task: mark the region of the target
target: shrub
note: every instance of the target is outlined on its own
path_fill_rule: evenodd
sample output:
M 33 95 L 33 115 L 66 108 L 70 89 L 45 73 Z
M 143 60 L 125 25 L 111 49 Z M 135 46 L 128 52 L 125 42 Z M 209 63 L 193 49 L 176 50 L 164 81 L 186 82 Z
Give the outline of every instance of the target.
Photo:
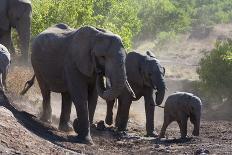
M 132 44 L 132 39 L 140 30 L 140 20 L 137 18 L 138 10 L 135 3 L 131 0 L 125 0 L 121 2 L 120 0 L 108 0 L 104 1 L 92 0 L 32 0 L 33 9 L 32 28 L 32 36 L 35 36 L 47 28 L 57 23 L 67 23 L 70 27 L 77 28 L 84 25 L 90 25 L 104 28 L 109 30 L 120 35 L 122 38 L 126 48 L 130 48 Z
M 231 97 L 232 91 L 232 40 L 230 39 L 227 40 L 223 42 L 217 42 L 214 49 L 210 52 L 210 54 L 203 58 L 200 62 L 200 66 L 197 71 L 198 72 L 201 83 L 202 88 L 214 96 L 218 97 L 222 102 L 232 102 L 232 95 Z

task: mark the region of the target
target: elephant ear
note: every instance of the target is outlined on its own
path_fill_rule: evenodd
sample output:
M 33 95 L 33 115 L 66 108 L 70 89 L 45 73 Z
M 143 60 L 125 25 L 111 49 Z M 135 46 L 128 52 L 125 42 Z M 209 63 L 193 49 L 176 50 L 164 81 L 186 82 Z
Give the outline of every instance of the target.
M 7 17 L 7 0 L 1 0 L 0 5 L 0 29 L 3 30 L 7 31 L 9 29 L 10 25 L 9 19 Z
M 96 36 L 94 45 L 93 52 L 95 56 L 107 56 L 109 49 L 111 46 L 112 42 L 112 38 L 111 34 L 103 32 L 99 32 Z
M 146 80 L 146 76 L 145 78 L 146 74 L 146 66 L 147 68 L 146 64 L 147 58 L 146 55 L 140 62 L 138 67 L 139 73 L 144 83 Z
M 154 54 L 152 52 L 148 51 L 147 50 L 146 54 L 151 57 L 154 58 L 156 58 Z
M 94 68 L 94 64 L 91 52 L 91 43 L 89 34 L 88 30 L 89 31 L 86 27 L 82 27 L 73 34 L 72 40 L 69 45 L 69 49 L 71 56 L 72 61 L 74 61 L 75 65 L 76 65 L 80 72 L 89 77 L 93 74 Z

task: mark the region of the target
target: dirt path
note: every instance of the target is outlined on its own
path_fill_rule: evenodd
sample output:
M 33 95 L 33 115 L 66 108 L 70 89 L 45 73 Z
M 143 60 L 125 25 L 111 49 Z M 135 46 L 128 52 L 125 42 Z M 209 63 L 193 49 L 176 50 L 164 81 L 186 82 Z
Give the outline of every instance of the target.
M 176 124 L 174 122 L 168 129 L 168 139 L 163 139 L 160 141 L 156 139 L 143 137 L 144 133 L 144 129 L 131 120 L 129 124 L 129 136 L 124 137 L 117 134 L 109 129 L 105 131 L 99 131 L 93 128 L 92 131 L 93 139 L 96 145 L 92 146 L 79 144 L 72 141 L 72 137 L 74 133 L 67 134 L 59 131 L 54 127 L 40 122 L 35 116 L 23 111 L 19 111 L 13 107 L 10 103 L 5 102 L 1 102 L 0 109 L 0 154 L 77 154 L 81 153 L 88 154 L 158 154 L 164 154 L 168 153 L 173 154 L 193 154 L 198 149 L 203 148 L 207 150 L 212 154 L 232 154 L 232 122 L 224 121 L 207 121 L 203 120 L 201 127 L 201 137 L 194 137 L 185 141 L 178 140 L 179 134 L 179 130 Z M 190 125 L 189 135 L 192 128 Z M 157 129 L 160 130 L 160 125 Z

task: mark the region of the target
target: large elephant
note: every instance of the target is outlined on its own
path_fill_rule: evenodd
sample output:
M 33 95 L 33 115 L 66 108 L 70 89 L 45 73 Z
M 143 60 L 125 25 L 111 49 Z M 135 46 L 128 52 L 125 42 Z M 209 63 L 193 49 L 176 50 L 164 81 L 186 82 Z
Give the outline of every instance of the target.
M 22 58 L 26 61 L 28 60 L 28 54 L 30 37 L 30 33 L 31 17 L 32 9 L 30 0 L 1 0 L 0 3 L 0 43 L 6 46 L 11 52 L 15 53 L 15 48 L 14 48 L 11 36 L 11 29 L 14 28 L 16 29 L 19 35 L 20 43 L 20 49 L 22 54 Z
M 145 101 L 146 123 L 146 130 L 148 136 L 158 136 L 154 130 L 154 115 L 155 105 L 159 105 L 162 103 L 165 93 L 166 86 L 164 80 L 165 69 L 161 66 L 159 62 L 154 55 L 149 52 L 145 55 L 135 52 L 130 52 L 126 58 L 126 68 L 128 80 L 137 98 L 133 98 L 125 88 L 118 98 L 118 108 L 115 125 L 119 130 L 126 130 L 128 119 L 129 111 L 132 101 L 138 100 L 143 96 Z M 113 110 L 114 100 L 107 100 L 107 113 L 105 121 L 108 125 L 111 125 L 113 121 Z M 154 102 L 153 94 L 156 90 L 156 98 Z
M 181 134 L 181 138 L 185 138 L 187 135 L 187 125 L 188 119 L 190 116 L 190 120 L 193 125 L 194 125 L 194 129 L 192 134 L 197 137 L 199 134 L 200 125 L 201 109 L 202 104 L 200 98 L 190 93 L 182 92 L 177 92 L 175 93 L 174 93 L 168 97 L 165 103 L 164 112 L 164 121 L 159 137 L 162 138 L 164 137 L 166 129 L 171 122 L 176 121 L 177 121 L 178 125 L 179 125 Z
M 78 133 L 76 140 L 77 142 L 88 143 L 93 143 L 90 134 L 90 123 L 92 123 L 98 96 L 97 90 L 99 90 L 99 95 L 105 99 L 113 99 L 117 97 L 128 83 L 127 80 L 125 66 L 125 59 L 126 55 L 121 38 L 113 33 L 100 29 L 88 26 L 82 27 L 76 30 L 71 28 L 64 24 L 58 24 L 47 29 L 36 37 L 32 45 L 32 51 L 31 60 L 35 75 L 29 82 L 29 86 L 24 88 L 23 95 L 33 83 L 35 77 L 36 77 L 43 97 L 43 113 L 41 117 L 43 121 L 51 121 L 51 116 L 50 91 L 57 92 L 62 94 L 62 106 L 59 127 L 62 130 L 69 130 L 71 126 L 69 124 L 71 108 L 71 102 L 73 101 L 76 108 L 77 116 L 78 120 L 73 126 Z M 96 83 L 97 75 L 103 75 L 112 81 L 112 88 L 107 89 L 99 84 L 101 83 Z

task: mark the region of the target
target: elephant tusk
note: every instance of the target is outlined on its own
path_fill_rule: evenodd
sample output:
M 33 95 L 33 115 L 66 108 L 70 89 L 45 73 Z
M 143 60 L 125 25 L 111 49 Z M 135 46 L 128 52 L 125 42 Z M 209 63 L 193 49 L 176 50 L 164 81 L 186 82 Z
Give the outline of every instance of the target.
M 136 99 L 136 96 L 130 85 L 126 79 L 126 82 L 125 83 L 128 90 L 132 95 L 134 99 L 135 97 Z

